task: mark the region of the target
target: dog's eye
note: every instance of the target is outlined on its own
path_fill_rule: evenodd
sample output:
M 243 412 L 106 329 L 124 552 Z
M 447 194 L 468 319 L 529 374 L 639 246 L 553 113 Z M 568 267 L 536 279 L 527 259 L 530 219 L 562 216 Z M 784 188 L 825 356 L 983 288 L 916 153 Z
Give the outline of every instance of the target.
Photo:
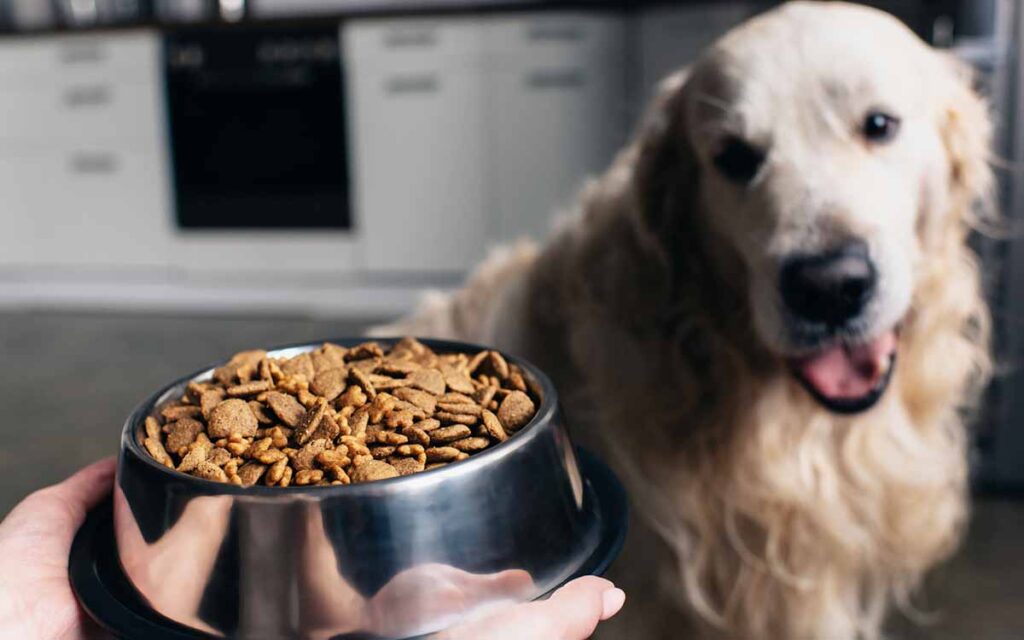
M 763 151 L 756 148 L 736 137 L 729 137 L 723 147 L 713 159 L 713 163 L 724 176 L 735 182 L 743 184 L 749 183 L 754 178 L 766 158 Z
M 867 140 L 877 143 L 883 143 L 891 141 L 896 135 L 899 129 L 900 121 L 897 117 L 878 111 L 873 111 L 866 116 L 862 127 L 862 133 Z

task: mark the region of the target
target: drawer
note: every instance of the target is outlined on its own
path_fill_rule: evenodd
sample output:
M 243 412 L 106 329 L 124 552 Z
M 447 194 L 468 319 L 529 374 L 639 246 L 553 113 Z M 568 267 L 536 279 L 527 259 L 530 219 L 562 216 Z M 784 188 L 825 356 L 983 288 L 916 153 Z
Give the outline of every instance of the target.
M 0 157 L 0 206 L 14 218 L 17 234 L 4 234 L 27 246 L 27 250 L 6 261 L 35 266 L 73 265 L 92 266 L 120 265 L 155 266 L 168 264 L 167 244 L 172 234 L 165 160 L 155 154 L 94 148 L 63 149 L 45 154 Z
M 3 231 L 0 235 L 0 265 L 12 265 L 23 266 L 31 263 L 37 251 L 33 240 L 36 232 L 36 219 L 41 209 L 42 194 L 51 187 L 48 171 L 52 166 L 48 158 L 30 155 L 16 156 L 0 156 L 0 209 L 3 213 Z
M 78 81 L 142 79 L 156 82 L 159 58 L 159 35 L 152 31 L 134 31 L 101 35 L 64 35 L 6 39 L 0 43 L 0 79 L 6 87 L 15 84 L 38 86 L 42 77 L 48 82 L 59 81 Z
M 484 22 L 476 18 L 457 18 L 435 19 L 406 18 L 402 19 L 365 19 L 346 22 L 342 27 L 342 39 L 346 59 L 356 61 L 363 66 L 401 66 L 422 64 L 430 60 L 458 57 L 477 57 L 483 52 Z
M 369 271 L 459 272 L 468 268 L 484 254 L 485 222 L 483 79 L 478 69 L 422 69 L 399 72 L 381 72 L 365 69 L 349 75 L 350 116 L 349 125 L 352 149 L 356 223 L 364 238 L 365 259 L 363 263 Z
M 598 52 L 622 47 L 625 30 L 625 19 L 617 16 L 577 12 L 569 13 L 558 12 L 518 16 L 504 16 L 492 18 L 487 21 L 485 31 L 486 52 L 491 55 L 516 55 L 539 56 L 573 54 L 591 56 Z
M 130 146 L 151 145 L 158 138 L 162 125 L 161 89 L 155 84 L 120 84 L 109 81 L 87 82 L 46 83 L 30 88 L 0 90 L 0 139 L 11 139 L 45 141 L 66 140 L 119 140 Z
M 541 239 L 548 232 L 556 212 L 570 208 L 586 178 L 604 171 L 627 136 L 624 76 L 621 64 L 540 65 L 530 62 L 521 62 L 487 74 L 486 102 L 487 106 L 488 170 L 490 234 L 493 239 L 505 241 L 526 235 Z

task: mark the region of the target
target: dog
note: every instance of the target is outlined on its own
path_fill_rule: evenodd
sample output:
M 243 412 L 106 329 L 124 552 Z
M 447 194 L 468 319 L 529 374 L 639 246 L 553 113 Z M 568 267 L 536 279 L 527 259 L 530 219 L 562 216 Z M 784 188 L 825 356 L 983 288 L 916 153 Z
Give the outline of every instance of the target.
M 455 294 L 431 296 L 410 318 L 377 330 L 377 334 L 434 336 L 491 344 L 529 358 L 551 374 L 562 397 L 573 438 L 602 451 L 628 487 L 634 513 L 626 546 L 611 575 L 631 596 L 624 613 L 598 630 L 609 638 L 867 639 L 880 637 L 885 615 L 893 604 L 905 607 L 925 572 L 954 551 L 967 517 L 966 419 L 988 377 L 988 321 L 976 257 L 966 242 L 971 228 L 994 211 L 989 148 L 991 126 L 985 102 L 972 90 L 970 72 L 950 56 L 930 48 L 893 17 L 876 10 L 845 3 L 792 2 L 756 17 L 721 37 L 691 67 L 665 79 L 634 139 L 603 175 L 586 183 L 574 211 L 559 223 L 543 247 L 526 242 L 495 252 Z

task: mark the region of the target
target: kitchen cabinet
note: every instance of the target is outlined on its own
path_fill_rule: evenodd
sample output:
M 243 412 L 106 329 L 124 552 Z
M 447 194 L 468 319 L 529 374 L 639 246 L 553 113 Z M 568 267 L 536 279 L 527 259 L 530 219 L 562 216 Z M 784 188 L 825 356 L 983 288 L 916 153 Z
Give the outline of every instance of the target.
M 165 266 L 169 259 L 169 245 L 173 237 L 166 201 L 163 158 L 150 152 L 129 150 L 111 146 L 68 146 L 45 158 L 45 175 L 55 184 L 61 185 L 59 189 L 42 189 L 35 205 L 38 209 L 34 241 L 46 249 L 35 256 L 34 262 L 44 266 L 123 267 Z
M 488 38 L 486 108 L 490 236 L 503 242 L 523 236 L 541 238 L 548 232 L 556 212 L 570 208 L 585 179 L 603 171 L 628 135 L 628 110 L 625 76 L 624 24 L 619 17 L 581 14 L 542 14 L 530 16 L 496 19 L 488 24 Z
M 31 38 L 6 38 L 0 45 L 0 80 L 4 85 L 19 84 L 32 86 L 42 84 L 43 79 L 50 83 L 57 82 L 104 81 L 113 80 L 130 82 L 137 81 L 152 82 L 156 80 L 155 70 L 159 48 L 159 37 L 156 32 L 140 30 L 96 35 L 75 34 L 54 36 L 50 35 Z
M 414 20 L 354 21 L 345 25 L 342 36 L 348 71 L 347 87 L 356 227 L 363 240 L 364 268 L 372 272 L 462 272 L 482 257 L 485 242 L 486 178 L 484 163 L 484 78 L 482 64 L 482 23 L 474 19 L 427 21 Z
M 42 212 L 40 194 L 46 190 L 50 181 L 46 173 L 47 167 L 46 159 L 35 155 L 7 153 L 0 154 L 0 209 L 3 222 L 0 232 L 0 266 L 26 266 L 32 261 L 37 249 L 34 239 L 37 219 Z
M 363 21 L 350 23 L 342 33 L 348 66 L 357 226 L 364 234 L 365 268 L 369 270 L 463 271 L 482 257 L 484 246 L 526 235 L 543 236 L 558 206 L 570 204 L 586 176 L 602 171 L 626 136 L 628 103 L 626 98 L 624 24 L 617 16 L 556 13 L 469 19 Z
M 170 220 L 164 207 L 169 195 L 164 191 L 163 159 L 151 153 L 96 146 L 63 145 L 53 150 L 25 150 L 0 156 L 0 204 L 6 212 L 4 233 L 0 239 L 0 263 L 19 266 L 126 267 L 165 265 L 168 258 L 167 246 L 171 238 Z
M 7 265 L 51 267 L 160 266 L 168 264 L 172 230 L 170 225 L 161 80 L 158 72 L 159 38 L 153 31 L 88 36 L 76 35 L 47 36 L 29 40 L 15 39 L 0 43 L 0 186 L 0 205 L 11 232 L 0 235 L 0 262 Z
M 98 82 L 41 83 L 31 86 L 0 89 L 0 139 L 23 139 L 46 145 L 59 140 L 100 140 L 115 141 L 123 146 L 151 145 L 155 134 L 159 132 L 160 122 L 156 119 L 158 94 L 157 87 L 151 83 L 130 84 L 107 80 Z

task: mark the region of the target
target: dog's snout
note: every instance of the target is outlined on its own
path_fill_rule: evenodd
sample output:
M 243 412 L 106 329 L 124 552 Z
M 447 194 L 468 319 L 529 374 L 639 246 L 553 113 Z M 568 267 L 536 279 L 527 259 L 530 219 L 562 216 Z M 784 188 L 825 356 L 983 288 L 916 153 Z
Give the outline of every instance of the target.
M 864 243 L 853 242 L 822 254 L 802 255 L 789 258 L 783 265 L 780 275 L 780 289 L 784 302 L 792 313 L 802 319 L 832 326 L 839 326 L 858 316 L 874 293 L 877 278 L 876 271 Z

